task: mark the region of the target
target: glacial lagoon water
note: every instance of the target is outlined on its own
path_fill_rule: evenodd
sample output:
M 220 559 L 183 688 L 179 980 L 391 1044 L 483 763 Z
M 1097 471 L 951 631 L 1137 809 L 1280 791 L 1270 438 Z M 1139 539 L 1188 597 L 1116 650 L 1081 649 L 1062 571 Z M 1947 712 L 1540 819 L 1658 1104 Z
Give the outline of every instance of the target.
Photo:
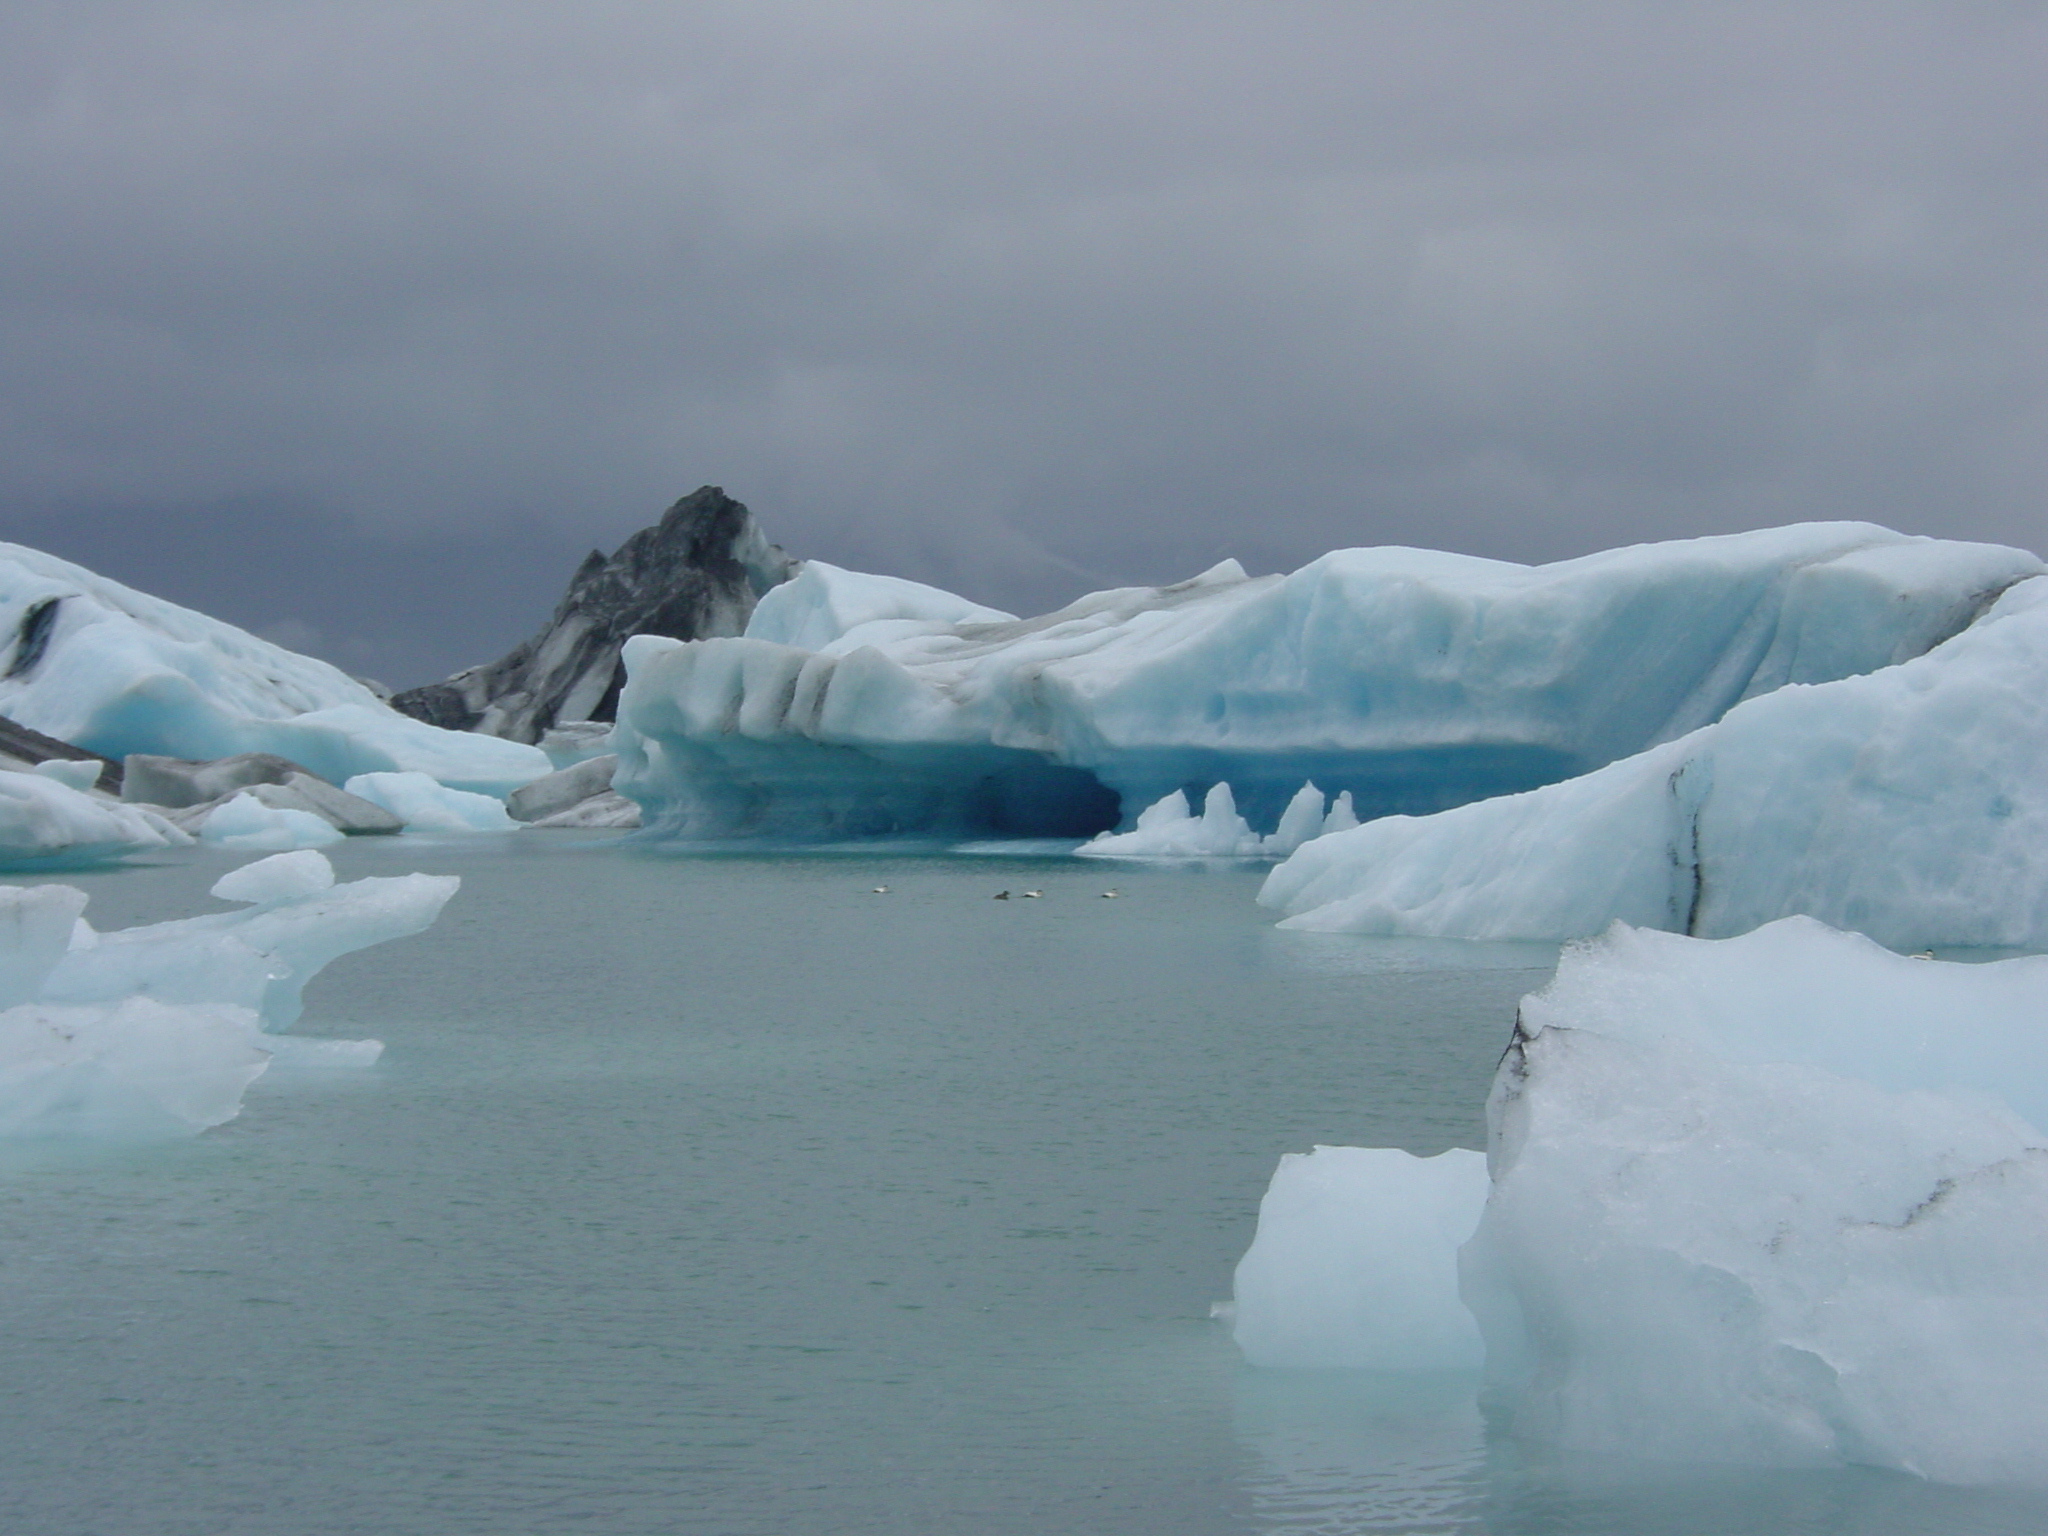
M 455 842 L 353 842 L 335 852 L 343 878 L 415 868 L 461 874 L 465 887 L 431 933 L 341 960 L 310 989 L 305 1032 L 388 1042 L 368 1072 L 259 1082 L 239 1120 L 190 1142 L 138 1150 L 14 1149 L 0 1162 L 0 1529 L 18 1536 L 437 1536 L 441 1533 L 1339 1536 L 1355 1532 L 1486 1532 L 1498 1536 L 1891 1536 L 2048 1530 L 2039 1499 L 1950 1491 L 1879 1473 L 1790 1474 L 1606 1465 L 1526 1454 L 1485 1430 L 1465 1380 L 1249 1370 L 1215 1319 L 1277 1156 L 1321 1142 L 1401 1145 L 1423 1154 L 1480 1142 L 1480 1104 L 1519 996 L 1547 977 L 1549 951 L 1281 934 L 1252 903 L 1256 870 L 1129 870 L 1054 859 L 889 855 L 685 857 L 530 834 Z M 199 853 L 81 877 L 102 928 L 199 911 L 228 857 Z

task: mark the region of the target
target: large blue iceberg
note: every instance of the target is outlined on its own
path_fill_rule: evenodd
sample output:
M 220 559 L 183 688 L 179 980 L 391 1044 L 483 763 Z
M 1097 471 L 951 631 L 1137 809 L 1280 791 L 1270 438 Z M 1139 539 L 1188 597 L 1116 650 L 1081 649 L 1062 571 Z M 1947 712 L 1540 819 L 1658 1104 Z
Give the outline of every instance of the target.
M 1598 932 L 1615 920 L 1709 937 L 1736 934 L 1799 912 L 1899 947 L 2048 945 L 2048 605 L 2048 578 L 2016 585 L 1969 628 L 1922 656 L 1870 674 L 1749 699 L 1717 723 L 1564 784 L 1422 818 L 1394 818 L 1311 842 L 1271 874 L 1260 899 L 1291 914 L 1287 926 L 1368 933 L 1487 938 L 1565 938 Z
M 1866 524 L 1834 523 L 1631 548 L 1538 568 L 1398 547 L 1336 551 L 1287 576 L 1248 577 L 1232 561 L 1177 586 L 1101 591 L 1046 617 L 1016 620 L 918 584 L 846 572 L 815 562 L 762 599 L 742 637 L 696 641 L 631 640 L 616 737 L 619 790 L 643 805 L 648 825 L 696 835 L 773 834 L 802 837 L 955 831 L 1084 836 L 1103 831 L 1170 795 L 1229 781 L 1250 824 L 1273 827 L 1305 781 L 1350 798 L 1361 818 L 1430 812 L 1574 778 L 1711 724 L 1748 699 L 1888 668 L 1948 641 L 2042 563 L 2019 550 L 1908 537 Z

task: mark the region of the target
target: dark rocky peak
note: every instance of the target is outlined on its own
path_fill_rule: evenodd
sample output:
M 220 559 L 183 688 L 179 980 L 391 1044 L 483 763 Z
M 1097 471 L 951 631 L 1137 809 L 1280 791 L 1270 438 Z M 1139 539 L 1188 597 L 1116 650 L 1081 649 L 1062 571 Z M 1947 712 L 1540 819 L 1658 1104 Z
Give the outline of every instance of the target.
M 595 549 L 579 566 L 550 621 L 538 634 L 501 659 L 393 696 L 392 706 L 429 723 L 534 742 L 558 722 L 613 719 L 621 683 L 620 652 L 626 639 L 642 633 L 688 640 L 741 634 L 761 594 L 792 576 L 799 564 L 763 536 L 746 506 L 708 485 L 675 503 L 655 526 L 637 532 L 608 557 Z

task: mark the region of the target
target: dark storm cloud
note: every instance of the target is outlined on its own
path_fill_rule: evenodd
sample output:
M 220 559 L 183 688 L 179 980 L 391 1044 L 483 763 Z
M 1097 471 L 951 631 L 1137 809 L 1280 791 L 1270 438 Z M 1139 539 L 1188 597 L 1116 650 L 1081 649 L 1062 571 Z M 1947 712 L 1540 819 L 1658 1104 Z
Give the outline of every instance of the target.
M 1229 553 L 1273 569 L 1347 542 L 1421 542 L 1522 559 L 1807 517 L 1863 516 L 1914 530 L 2042 545 L 2044 171 L 2038 130 L 2048 19 L 2039 5 L 916 4 L 70 4 L 10 6 L 0 29 L 0 504 L 14 533 L 252 624 L 311 625 L 326 653 L 401 681 L 490 653 L 535 622 L 582 544 L 613 543 L 702 480 L 725 484 L 793 551 L 937 581 L 1010 606 L 1041 606 L 1107 580 L 1174 579 Z

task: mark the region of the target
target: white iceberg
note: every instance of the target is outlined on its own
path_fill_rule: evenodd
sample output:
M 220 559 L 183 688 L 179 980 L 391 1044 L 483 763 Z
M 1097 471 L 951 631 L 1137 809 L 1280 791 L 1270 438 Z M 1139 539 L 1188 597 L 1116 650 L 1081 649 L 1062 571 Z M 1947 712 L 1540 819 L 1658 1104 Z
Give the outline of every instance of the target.
M 1486 1160 L 1479 1152 L 1455 1149 L 1426 1160 L 1397 1149 L 1317 1146 L 1311 1154 L 1284 1154 L 1260 1206 L 1256 1238 L 1234 1273 L 1234 1336 L 1250 1363 L 1264 1367 L 1478 1370 L 1484 1350 L 1475 1320 L 1458 1296 L 1458 1249 L 1472 1234 L 1488 1195 Z
M 1264 841 L 1237 812 L 1230 784 L 1221 782 L 1209 788 L 1201 815 L 1194 815 L 1184 791 L 1177 789 L 1140 813 L 1130 833 L 1103 833 L 1074 851 L 1081 856 L 1103 858 L 1170 859 L 1201 858 L 1246 858 L 1259 856 Z
M 1326 809 L 1324 794 L 1312 783 L 1305 783 L 1288 802 L 1273 833 L 1260 836 L 1238 812 L 1232 787 L 1223 781 L 1209 787 L 1200 816 L 1193 812 L 1185 792 L 1177 789 L 1139 813 L 1132 831 L 1102 833 L 1073 851 L 1083 857 L 1152 860 L 1282 858 L 1327 831 L 1342 830 L 1359 825 L 1347 791 Z
M 123 586 L 79 567 L 23 546 L 0 545 L 0 715 L 113 759 L 135 752 L 204 760 L 260 750 L 288 758 L 336 784 L 362 771 L 415 770 L 458 788 L 501 794 L 550 770 L 539 748 L 487 736 L 442 730 L 393 711 L 365 686 L 324 662 L 283 649 L 227 624 Z
M 1490 1101 L 1492 1194 L 1464 1261 L 1466 1296 L 1483 1324 L 1492 1386 L 1518 1435 L 1584 1450 L 1657 1458 L 1790 1465 L 1874 1464 L 1960 1484 L 2048 1480 L 2048 1141 L 2026 1116 L 2048 1107 L 2041 1020 L 2048 1005 L 2048 957 L 1974 967 L 1903 959 L 1863 940 L 1795 919 L 1731 941 L 1705 942 L 1625 930 L 1567 954 L 1552 987 L 1530 1000 Z
M 1429 811 L 1570 778 L 1712 723 L 1743 699 L 1892 666 L 1962 631 L 2004 590 L 2043 568 L 2021 551 L 1906 537 L 1870 525 L 1835 523 L 1632 548 L 1537 568 L 1404 548 L 1336 551 L 1287 576 L 1249 577 L 1231 561 L 1178 586 L 1102 591 L 1043 618 L 959 615 L 965 601 L 909 584 L 813 566 L 764 597 L 743 637 L 686 642 L 641 635 L 629 642 L 617 728 L 618 790 L 644 806 L 648 825 L 686 833 L 818 836 L 950 829 L 1021 836 L 1089 836 L 1172 794 L 1228 782 L 1251 824 L 1272 826 L 1304 780 L 1350 794 L 1360 816 Z
M 16 870 L 84 866 L 154 849 L 189 845 L 191 837 L 156 813 L 92 793 L 72 780 L 50 763 L 29 772 L 0 770 L 0 869 Z M 66 764 L 78 780 L 98 776 L 99 764 Z
M 1794 917 L 1732 940 L 1706 941 L 1624 926 L 1566 951 L 1552 984 L 1526 1000 L 1488 1104 L 1490 1188 L 1467 1155 L 1441 1169 L 1388 1149 L 1327 1149 L 1281 1162 L 1239 1277 L 1237 1328 L 1248 1357 L 1258 1364 L 1456 1364 L 1445 1256 L 1465 1230 L 1457 1291 L 1478 1322 L 1491 1404 L 1518 1438 L 1619 1457 L 1779 1466 L 1873 1465 L 1966 1485 L 2048 1481 L 2048 1136 L 2048 956 L 1967 966 L 1898 956 L 1863 938 Z
M 382 772 L 359 775 L 348 780 L 342 788 L 398 816 L 408 831 L 438 833 L 498 832 L 517 830 L 520 824 L 510 816 L 503 801 L 496 797 L 445 787 L 423 772 Z
M 1283 926 L 1390 935 L 1540 939 L 1596 934 L 1614 920 L 1712 937 L 1734 934 L 1800 912 L 1906 950 L 1937 946 L 2048 947 L 2048 656 L 2048 579 L 2018 584 L 1969 628 L 1924 655 L 1864 676 L 1780 691 L 1741 703 L 1716 724 L 1568 782 L 1423 818 L 1392 818 L 1310 843 L 1269 876 L 1259 900 L 1290 914 Z
M 335 884 L 331 865 L 316 851 L 282 853 L 230 872 L 214 885 L 213 894 L 247 909 L 99 934 L 84 920 L 85 894 L 68 886 L 0 887 L 0 1136 L 78 1135 L 136 1140 L 196 1131 L 232 1118 L 248 1085 L 290 1044 L 307 1060 L 358 1065 L 376 1058 L 377 1042 L 285 1041 L 267 1033 L 297 1021 L 305 982 L 338 955 L 426 928 L 460 884 L 455 878 L 414 875 Z
M 342 840 L 345 834 L 327 820 L 308 811 L 266 805 L 256 795 L 247 791 L 234 795 L 209 811 L 200 825 L 200 841 L 232 850 L 282 850 L 319 848 Z

